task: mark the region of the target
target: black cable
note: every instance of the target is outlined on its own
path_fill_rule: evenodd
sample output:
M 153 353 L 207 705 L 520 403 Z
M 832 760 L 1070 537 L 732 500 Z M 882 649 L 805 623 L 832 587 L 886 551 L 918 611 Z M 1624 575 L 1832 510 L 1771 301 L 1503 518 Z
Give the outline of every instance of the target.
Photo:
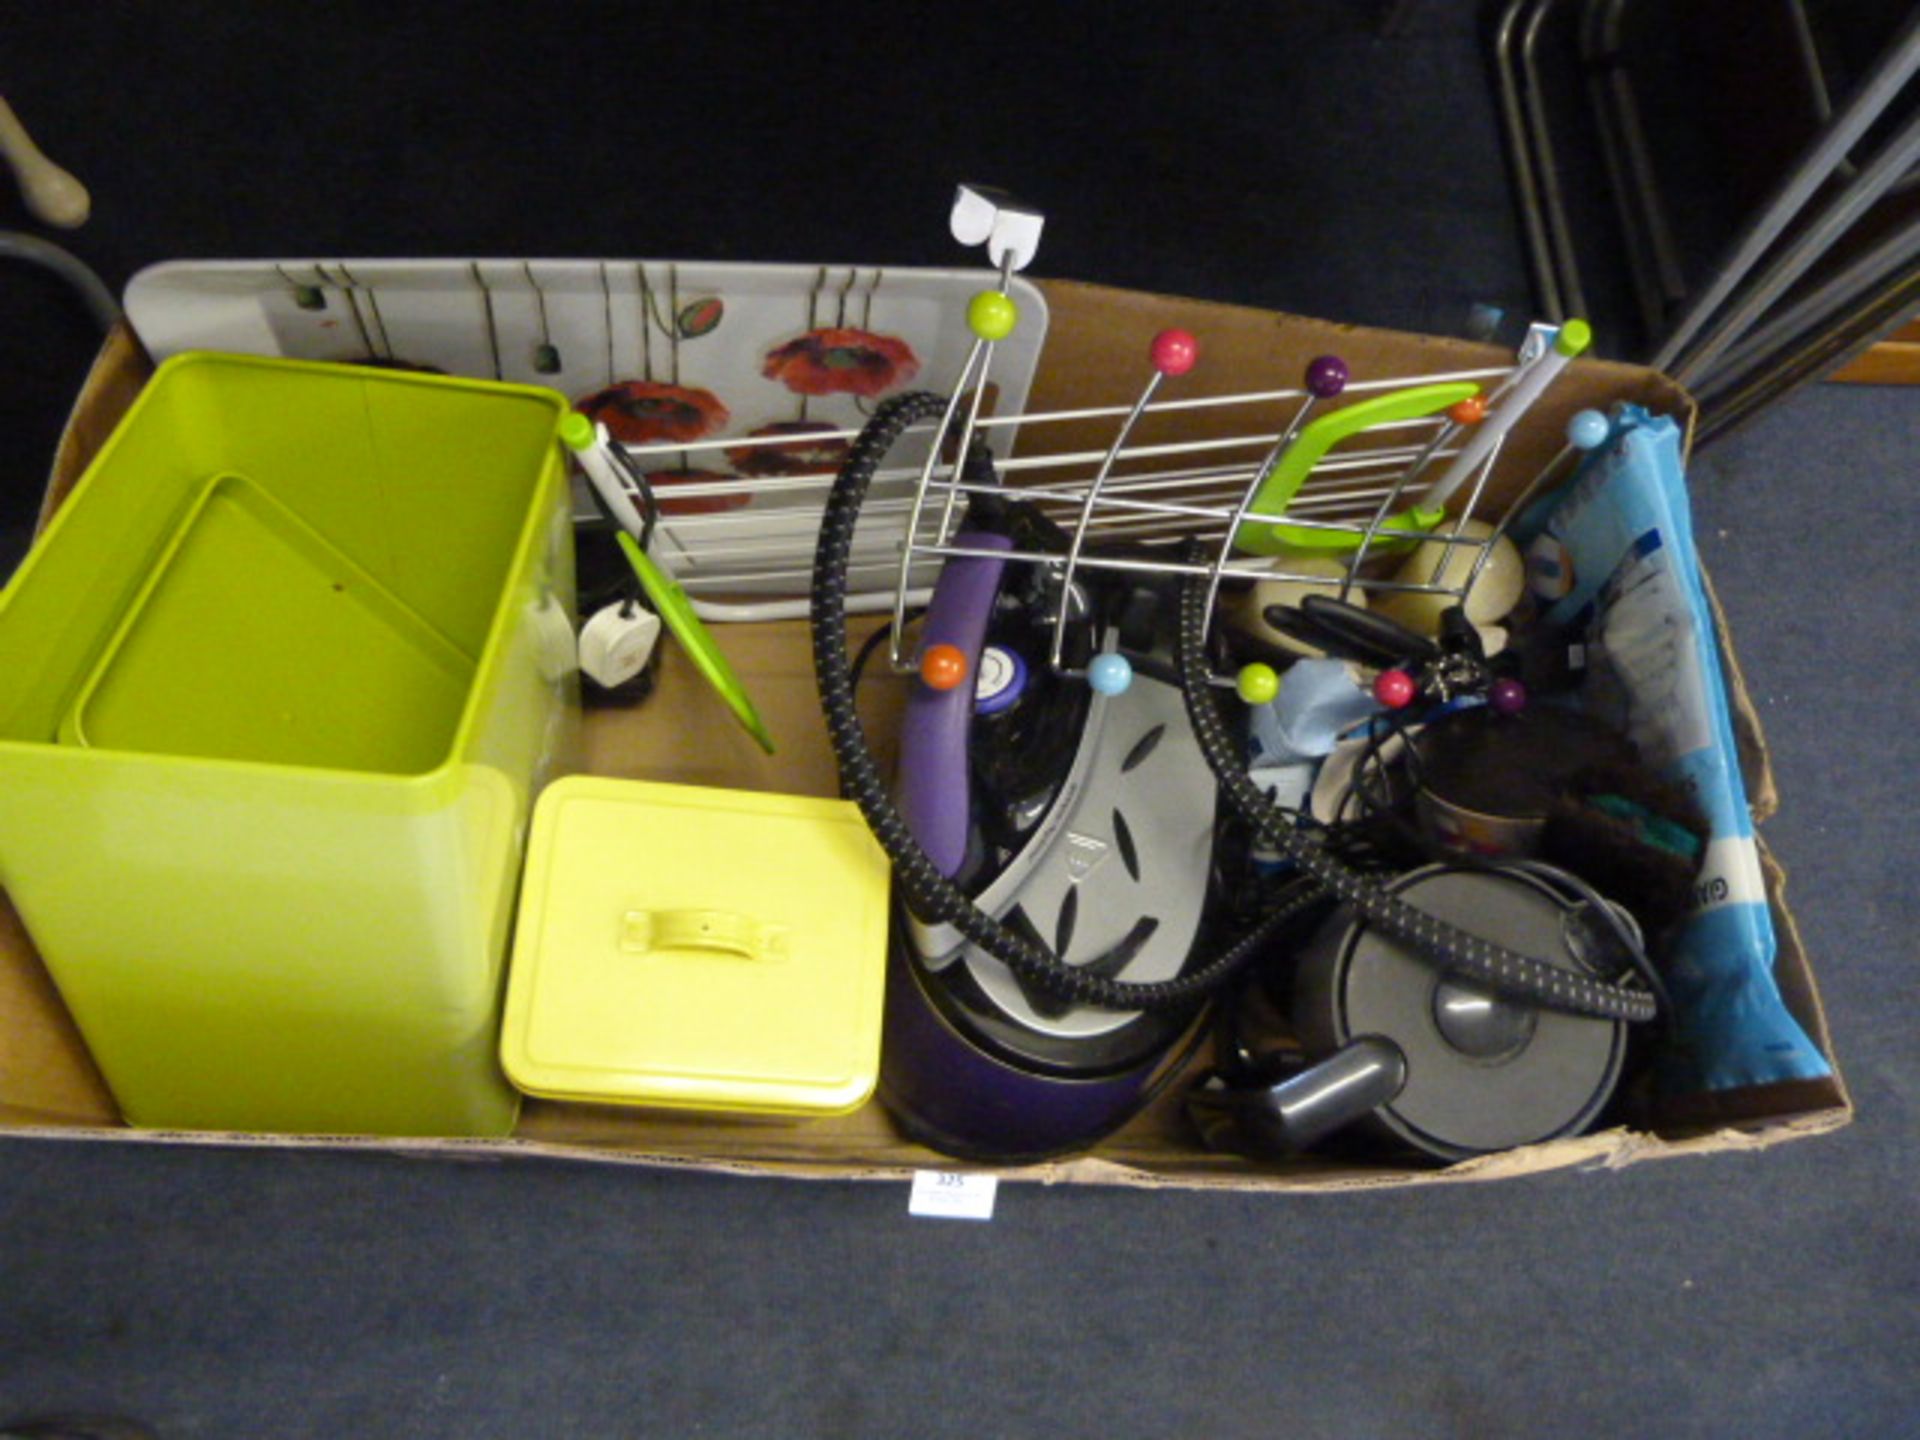
M 620 444 L 613 442 L 606 447 L 616 463 L 641 496 L 642 530 L 638 542 L 643 552 L 648 551 L 658 518 L 658 503 L 651 486 Z M 637 608 L 654 609 L 646 597 L 638 575 L 622 554 L 618 566 L 621 613 L 623 618 L 631 619 Z M 596 511 L 616 535 L 626 529 L 595 485 L 588 484 L 585 488 Z
M 1355 820 L 1376 818 L 1389 811 L 1391 794 L 1389 774 L 1383 752 L 1388 741 L 1396 737 L 1406 741 L 1406 726 L 1397 714 L 1369 717 L 1367 738 L 1333 814 L 1336 821 L 1346 821 L 1348 805 L 1357 802 Z
M 0 259 L 14 259 L 37 266 L 55 274 L 75 290 L 103 330 L 111 330 L 121 317 L 122 311 L 112 292 L 89 266 L 61 247 L 34 235 L 8 230 L 0 232 Z
M 1332 858 L 1319 837 L 1293 823 L 1265 796 L 1243 767 L 1214 693 L 1205 648 L 1207 624 L 1205 553 L 1196 543 L 1183 556 L 1195 569 L 1182 581 L 1176 657 L 1192 730 L 1230 806 L 1261 838 L 1380 931 L 1430 958 L 1436 966 L 1487 986 L 1495 992 L 1556 1011 L 1638 1022 L 1652 1019 L 1657 1012 L 1655 998 L 1647 992 L 1601 983 L 1488 941 L 1422 911 L 1384 890 L 1379 883 Z
M 1402 740 L 1409 790 L 1420 789 L 1422 755 L 1411 734 L 1411 727 L 1405 711 L 1374 717 L 1366 747 L 1341 798 L 1339 815 L 1350 800 L 1359 799 L 1371 819 L 1389 824 L 1402 840 L 1432 863 L 1499 874 L 1523 874 L 1577 896 L 1601 916 L 1663 1015 L 1672 1013 L 1671 997 L 1644 945 L 1613 906 L 1587 880 L 1566 868 L 1532 858 L 1486 859 L 1447 848 L 1422 827 L 1409 821 L 1394 802 L 1384 748 L 1394 737 Z M 1374 777 L 1370 784 L 1363 781 L 1371 760 Z M 1384 729 L 1376 722 L 1386 720 Z
M 651 541 L 659 518 L 659 505 L 650 482 L 621 444 L 613 442 L 606 447 L 618 467 L 642 497 L 642 532 L 637 541 L 644 552 L 650 552 Z M 612 515 L 601 501 L 603 510 Z
M 1673 1008 L 1669 992 L 1640 939 L 1629 926 L 1617 907 L 1600 894 L 1592 884 L 1579 875 L 1560 866 L 1534 859 L 1520 859 L 1501 863 L 1491 868 L 1520 872 L 1544 882 L 1572 892 L 1605 921 L 1627 957 L 1629 964 L 1653 995 L 1662 1013 L 1671 1016 Z
M 1389 825 L 1411 848 L 1432 863 L 1494 874 L 1520 874 L 1573 893 L 1604 919 L 1626 957 L 1664 1015 L 1672 1012 L 1670 996 L 1642 941 L 1635 936 L 1617 910 L 1587 880 L 1561 867 L 1534 859 L 1485 859 L 1446 848 L 1424 829 L 1408 820 L 1393 802 L 1384 747 L 1395 737 L 1403 742 L 1410 789 L 1419 789 L 1419 753 L 1404 712 L 1372 717 L 1367 743 L 1341 798 L 1336 815 L 1341 817 L 1350 801 L 1360 801 L 1368 818 Z M 1375 779 L 1365 780 L 1371 762 Z
M 1029 983 L 1065 1001 L 1107 1009 L 1164 1011 L 1185 1008 L 1203 1000 L 1256 957 L 1294 913 L 1295 904 L 1281 903 L 1201 969 L 1163 983 L 1108 980 L 1065 962 L 979 909 L 929 858 L 894 805 L 874 760 L 854 704 L 845 623 L 848 563 L 859 514 L 875 474 L 888 453 L 910 426 L 944 415 L 947 399 L 929 392 L 910 392 L 884 401 L 853 444 L 828 494 L 813 567 L 810 618 L 816 679 L 844 794 L 858 805 L 872 831 L 893 862 L 896 882 L 906 903 L 924 922 L 949 924 Z

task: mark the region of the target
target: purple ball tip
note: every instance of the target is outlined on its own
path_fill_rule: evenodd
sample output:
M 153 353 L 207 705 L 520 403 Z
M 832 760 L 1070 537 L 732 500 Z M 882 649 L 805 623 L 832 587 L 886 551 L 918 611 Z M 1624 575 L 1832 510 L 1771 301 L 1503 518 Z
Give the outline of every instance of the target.
M 1502 715 L 1515 715 L 1526 709 L 1528 698 L 1526 689 L 1520 681 L 1510 678 L 1502 678 L 1494 682 L 1489 691 L 1488 703 L 1495 712 Z
M 1306 373 L 1306 387 L 1310 394 L 1319 399 L 1330 399 L 1340 394 L 1347 384 L 1350 373 L 1347 365 L 1339 356 L 1323 355 L 1309 362 Z

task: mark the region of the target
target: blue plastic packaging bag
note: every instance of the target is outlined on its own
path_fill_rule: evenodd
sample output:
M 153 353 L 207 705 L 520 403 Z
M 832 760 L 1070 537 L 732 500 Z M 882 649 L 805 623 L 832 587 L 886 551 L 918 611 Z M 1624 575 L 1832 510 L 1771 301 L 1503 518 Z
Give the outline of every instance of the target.
M 1583 686 L 1583 707 L 1623 725 L 1656 771 L 1691 790 L 1710 821 L 1711 836 L 1693 910 L 1680 925 L 1667 951 L 1667 980 L 1676 1008 L 1661 1070 L 1662 1087 L 1676 1094 L 1827 1076 L 1831 1068 L 1786 1009 L 1773 978 L 1776 939 L 1765 895 L 1753 826 L 1737 759 L 1717 639 L 1696 557 L 1677 426 L 1671 419 L 1624 406 L 1609 442 L 1590 454 L 1573 480 L 1553 501 L 1529 554 L 1562 594 L 1547 610 L 1545 621 L 1587 645 L 1588 677 Z

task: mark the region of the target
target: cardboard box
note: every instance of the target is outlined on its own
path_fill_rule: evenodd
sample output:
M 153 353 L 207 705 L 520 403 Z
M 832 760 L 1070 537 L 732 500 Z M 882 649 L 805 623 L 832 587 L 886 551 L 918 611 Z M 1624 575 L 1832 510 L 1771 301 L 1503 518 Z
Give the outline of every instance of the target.
M 13 910 L 0 900 L 0 1126 L 11 1134 L 96 1140 L 352 1146 L 430 1155 L 560 1156 L 600 1162 L 814 1178 L 895 1179 L 955 1163 L 903 1139 L 877 1103 L 844 1118 L 791 1124 L 737 1122 L 529 1100 L 510 1141 L 389 1140 L 132 1131 L 120 1125 L 111 1099 Z M 1593 1167 L 1775 1144 L 1836 1129 L 1851 1119 L 1851 1102 L 1836 1068 L 1833 1078 L 1717 1093 L 1665 1107 L 1641 1129 L 1620 1128 L 1477 1159 L 1440 1171 L 1304 1159 L 1278 1166 L 1203 1152 L 1180 1113 L 1176 1085 L 1121 1132 L 1085 1155 L 999 1171 L 1004 1179 L 1232 1190 L 1318 1190 L 1487 1179 L 1576 1166 Z M 1511 363 L 1498 347 L 1357 328 L 1261 311 L 1063 282 L 1044 282 L 1052 326 L 1029 408 L 1035 412 L 1115 403 L 1136 393 L 1150 336 L 1175 323 L 1201 336 L 1207 362 L 1183 383 L 1183 393 L 1229 393 L 1258 384 L 1287 385 L 1315 354 L 1340 353 L 1358 376 L 1423 375 Z M 832 796 L 838 784 L 815 694 L 804 624 L 727 626 L 721 638 L 782 745 L 768 758 L 734 725 L 676 648 L 668 647 L 656 698 L 634 711 L 595 711 L 586 724 L 587 767 L 598 774 Z M 1575 364 L 1504 447 L 1490 495 L 1505 502 L 1559 449 L 1567 417 L 1577 409 L 1627 400 L 1691 420 L 1691 399 L 1667 379 L 1638 367 L 1584 360 Z M 42 520 L 58 506 L 151 370 L 136 341 L 123 329 L 103 349 L 62 438 Z M 1762 849 L 1778 935 L 1777 981 L 1790 1010 L 1829 1058 L 1833 1052 L 1812 972 L 1783 894 L 1784 873 Z M 1777 807 L 1765 742 L 1729 647 L 1728 667 L 1741 759 L 1757 821 Z M 888 735 L 903 690 L 880 680 L 862 688 L 869 733 Z M 1047 449 L 1103 447 L 1111 429 L 1048 426 Z M 1209 422 L 1181 419 L 1184 434 Z

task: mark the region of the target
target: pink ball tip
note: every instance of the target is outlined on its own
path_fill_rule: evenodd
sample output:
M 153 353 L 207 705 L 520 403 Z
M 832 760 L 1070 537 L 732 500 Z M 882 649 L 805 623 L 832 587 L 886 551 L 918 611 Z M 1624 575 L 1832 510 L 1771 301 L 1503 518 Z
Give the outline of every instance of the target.
M 1169 376 L 1183 375 L 1192 369 L 1197 362 L 1199 353 L 1197 340 L 1191 333 L 1177 329 L 1167 329 L 1154 336 L 1150 352 L 1151 362 L 1160 373 Z
M 1376 679 L 1373 689 L 1376 700 L 1389 709 L 1398 710 L 1410 705 L 1417 696 L 1417 686 L 1412 676 L 1403 670 L 1391 669 L 1382 672 Z

